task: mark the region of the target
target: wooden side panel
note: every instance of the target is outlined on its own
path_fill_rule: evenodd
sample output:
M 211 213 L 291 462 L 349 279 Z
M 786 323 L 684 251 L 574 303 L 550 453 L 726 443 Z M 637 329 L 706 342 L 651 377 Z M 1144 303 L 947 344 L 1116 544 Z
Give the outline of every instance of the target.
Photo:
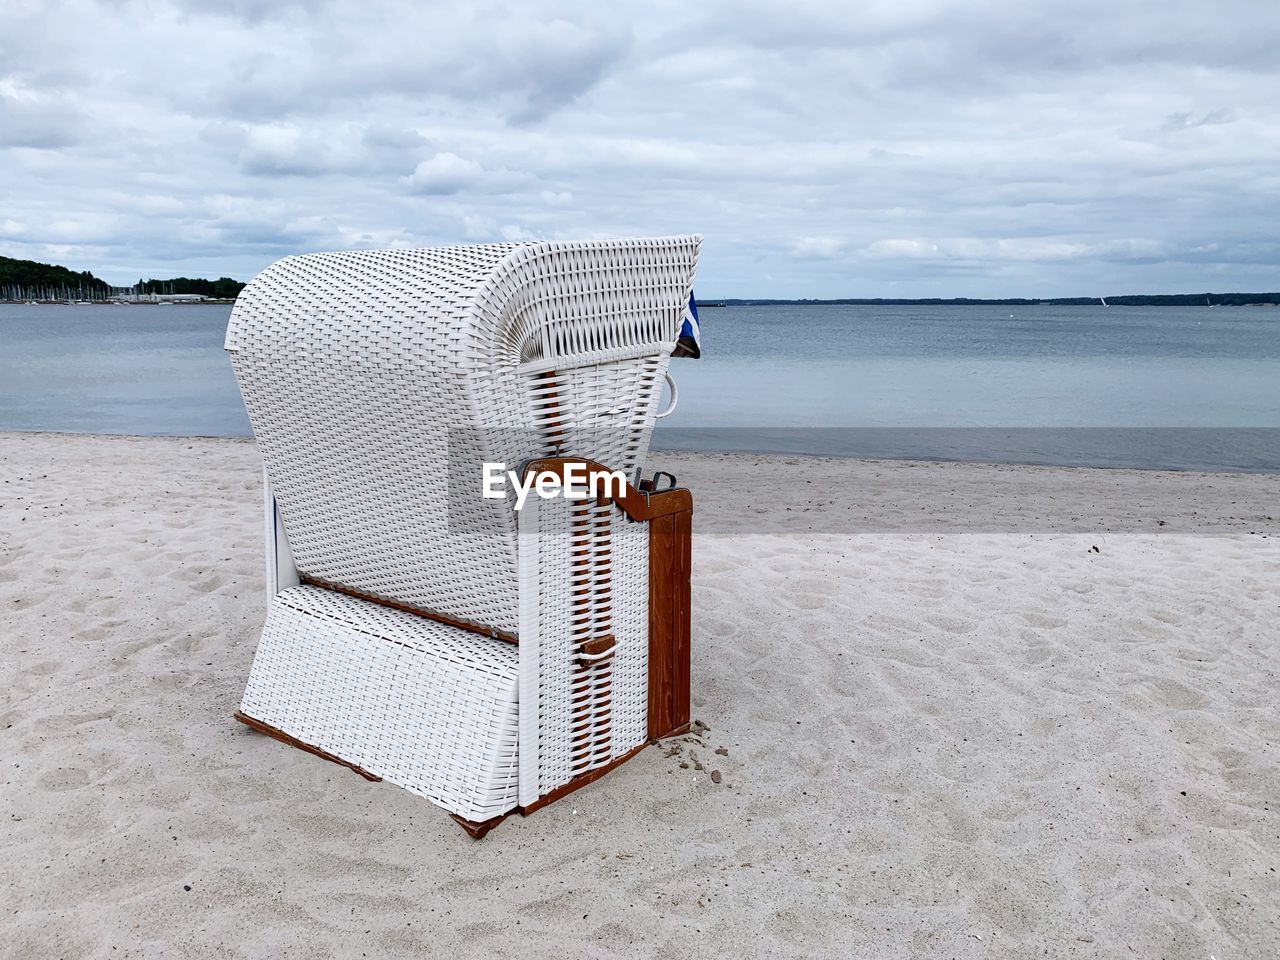
M 690 590 L 692 509 L 650 519 L 649 656 L 648 734 L 651 741 L 687 732 L 690 722 L 690 689 L 691 655 L 690 628 L 691 597 Z

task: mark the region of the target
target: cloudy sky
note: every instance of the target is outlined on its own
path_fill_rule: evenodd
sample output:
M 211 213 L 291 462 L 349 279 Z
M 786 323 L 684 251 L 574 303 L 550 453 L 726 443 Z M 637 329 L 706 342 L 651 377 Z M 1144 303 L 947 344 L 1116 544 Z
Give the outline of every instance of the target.
M 981 296 L 1280 289 L 1280 5 L 1268 0 L 1053 0 L 870 0 L 866 2 L 493 3 L 360 0 L 0 0 L 0 254 L 65 263 L 122 284 L 142 276 L 201 275 L 246 278 L 279 256 L 300 251 L 470 241 L 701 232 L 706 238 L 698 285 L 700 296 Z

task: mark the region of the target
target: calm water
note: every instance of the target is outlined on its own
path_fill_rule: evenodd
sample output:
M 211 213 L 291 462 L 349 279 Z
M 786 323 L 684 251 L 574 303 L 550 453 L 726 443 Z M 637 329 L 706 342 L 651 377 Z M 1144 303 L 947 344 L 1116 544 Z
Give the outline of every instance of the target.
M 1262 308 L 942 307 L 789 306 L 706 309 L 703 315 L 705 360 L 673 362 L 681 403 L 655 440 L 658 446 L 1056 463 L 1280 471 L 1280 310 Z M 229 306 L 0 305 L 0 429 L 147 434 L 244 436 L 248 426 L 222 345 Z

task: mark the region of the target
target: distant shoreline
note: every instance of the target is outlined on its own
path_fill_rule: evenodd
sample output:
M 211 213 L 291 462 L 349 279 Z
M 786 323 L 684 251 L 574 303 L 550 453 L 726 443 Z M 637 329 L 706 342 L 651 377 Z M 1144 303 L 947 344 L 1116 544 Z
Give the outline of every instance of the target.
M 1235 306 L 1273 308 L 1280 307 L 1280 293 L 1274 294 L 1234 294 L 1214 295 L 1211 303 L 1205 303 L 1202 296 L 1162 295 L 1105 297 L 1107 304 L 1100 303 L 1102 298 L 999 299 L 943 298 L 861 298 L 822 299 L 730 299 L 698 301 L 698 309 L 709 309 L 748 306 L 1074 306 L 1120 307 L 1127 306 L 1169 306 L 1204 307 Z M 46 300 L 0 299 L 2 305 L 109 305 L 151 306 L 174 305 L 184 306 L 233 305 L 236 301 L 232 299 L 138 301 L 122 300 Z
M 120 302 L 155 302 L 135 298 L 156 296 L 162 302 L 182 302 L 172 299 L 199 296 L 207 298 L 194 303 L 231 304 L 246 284 L 228 277 L 211 280 L 204 278 L 144 279 L 129 287 L 116 287 L 96 278 L 88 271 L 76 273 L 63 266 L 0 256 L 0 303 L 37 303 L 54 304 Z M 696 301 L 699 309 L 733 306 L 817 305 L 910 306 L 1128 306 L 1280 306 L 1280 292 L 1243 292 L 1205 293 L 1084 296 L 1040 298 L 1013 297 L 1003 298 L 903 298 L 869 297 L 821 298 L 707 298 Z
M 157 301 L 147 300 L 73 300 L 41 299 L 37 300 L 13 299 L 0 299 L 0 305 L 65 305 L 82 306 L 86 305 L 101 306 L 123 305 L 130 306 L 173 306 L 234 305 L 235 299 L 210 299 L 200 300 L 161 300 Z
M 715 298 L 696 302 L 699 309 L 738 306 L 829 305 L 906 306 L 1095 306 L 1103 307 L 1120 306 L 1249 306 L 1280 307 L 1280 292 L 1263 293 L 1229 293 L 1122 295 L 1099 297 L 1021 298 L 837 298 L 833 299 Z
M 751 306 L 1063 306 L 1095 306 L 1099 308 L 1134 306 L 1216 307 L 1221 306 L 1280 307 L 1280 293 L 1261 293 L 1123 295 L 1102 297 L 1024 298 L 853 298 L 819 299 L 732 298 L 700 300 L 696 303 L 699 309 Z M 236 299 L 212 298 L 200 300 L 113 300 L 23 299 L 0 298 L 0 305 L 184 305 L 233 305 Z

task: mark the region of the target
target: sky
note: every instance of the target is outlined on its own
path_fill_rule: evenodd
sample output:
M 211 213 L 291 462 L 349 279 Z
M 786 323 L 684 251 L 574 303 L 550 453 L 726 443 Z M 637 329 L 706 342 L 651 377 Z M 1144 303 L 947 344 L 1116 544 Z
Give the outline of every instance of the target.
M 307 251 L 491 241 L 701 233 L 705 238 L 696 288 L 700 297 L 1047 296 L 1280 289 L 1280 5 L 1268 0 L 1031 0 L 593 2 L 448 3 L 328 0 L 0 0 L 0 254 L 66 264 L 122 285 L 147 276 L 250 276 L 281 256 Z

